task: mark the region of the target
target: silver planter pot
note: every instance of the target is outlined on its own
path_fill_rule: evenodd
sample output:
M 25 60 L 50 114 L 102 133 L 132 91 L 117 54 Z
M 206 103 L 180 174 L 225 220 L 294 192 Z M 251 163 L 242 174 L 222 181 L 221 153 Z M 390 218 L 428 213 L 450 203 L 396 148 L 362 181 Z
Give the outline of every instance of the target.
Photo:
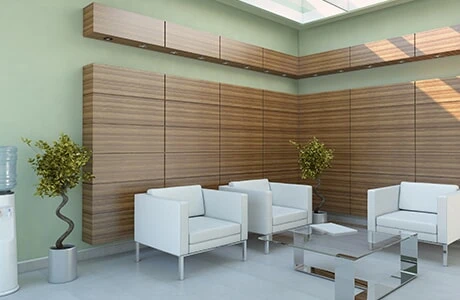
M 327 221 L 327 212 L 323 211 L 319 211 L 318 213 L 313 212 L 313 224 L 317 224 L 326 223 Z
M 57 249 L 53 247 L 49 248 L 48 263 L 48 283 L 64 283 L 72 281 L 77 278 L 77 248 L 73 245 L 63 245 L 66 247 L 63 249 Z

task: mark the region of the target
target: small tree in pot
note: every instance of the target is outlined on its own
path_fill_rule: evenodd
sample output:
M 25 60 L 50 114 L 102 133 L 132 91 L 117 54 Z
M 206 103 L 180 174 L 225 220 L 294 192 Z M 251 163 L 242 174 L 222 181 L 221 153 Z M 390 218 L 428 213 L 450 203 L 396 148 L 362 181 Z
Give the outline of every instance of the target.
M 49 281 L 53 283 L 60 283 L 70 281 L 76 278 L 76 248 L 72 245 L 65 245 L 64 240 L 70 235 L 74 228 L 74 223 L 72 220 L 61 213 L 61 209 L 68 203 L 69 199 L 67 194 L 69 190 L 75 187 L 83 180 L 90 180 L 93 176 L 88 172 L 83 172 L 82 169 L 89 161 L 91 157 L 91 152 L 84 147 L 80 146 L 73 142 L 69 136 L 65 134 L 61 134 L 58 140 L 50 144 L 42 140 L 35 142 L 33 147 L 31 139 L 22 138 L 23 142 L 36 151 L 37 153 L 34 158 L 29 158 L 29 162 L 39 178 L 39 182 L 36 189 L 35 195 L 42 197 L 62 197 L 62 201 L 56 210 L 57 217 L 68 224 L 68 228 L 57 240 L 54 247 L 50 247 L 49 258 Z M 74 261 L 75 266 L 67 266 L 62 262 Z M 66 270 L 65 267 L 69 267 L 72 270 Z
M 321 199 L 320 203 L 314 209 L 314 213 L 318 214 L 325 202 L 325 198 L 319 191 L 319 189 L 321 182 L 320 176 L 324 170 L 330 167 L 331 160 L 333 159 L 333 149 L 326 148 L 324 144 L 319 142 L 317 138 L 313 137 L 311 141 L 305 144 L 302 144 L 291 141 L 289 142 L 296 147 L 299 152 L 299 157 L 298 161 L 301 172 L 301 179 L 311 179 L 316 181 L 316 185 L 313 188 L 313 192 L 317 197 Z

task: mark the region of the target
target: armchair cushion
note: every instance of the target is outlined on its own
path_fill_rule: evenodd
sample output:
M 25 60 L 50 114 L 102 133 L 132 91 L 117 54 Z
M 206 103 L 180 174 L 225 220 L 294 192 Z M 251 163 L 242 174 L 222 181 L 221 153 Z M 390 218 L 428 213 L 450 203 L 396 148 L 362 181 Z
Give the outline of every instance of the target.
M 189 210 L 189 217 L 204 215 L 205 213 L 204 203 L 202 193 L 202 189 L 200 185 L 193 185 L 189 186 L 185 186 L 165 188 L 149 189 L 146 193 L 160 198 L 183 201 L 187 201 Z
M 377 217 L 377 226 L 382 226 L 392 228 L 396 228 L 402 230 L 413 232 L 421 232 L 433 234 L 437 234 L 437 214 L 409 211 L 405 211 L 401 210 L 394 212 L 390 213 Z
M 459 188 L 457 185 L 441 184 L 437 184 L 414 182 L 401 182 L 400 188 L 399 207 L 402 210 L 420 211 L 421 212 L 437 213 L 437 197 L 440 196 L 456 192 Z
M 237 181 L 231 182 L 228 184 L 230 187 L 234 187 L 243 189 L 258 190 L 266 191 L 270 191 L 270 185 L 268 179 L 256 179 L 258 180 L 253 180 Z
M 274 226 L 282 224 L 296 221 L 304 219 L 304 220 L 307 219 L 307 211 L 303 210 L 285 207 L 281 206 L 277 206 L 273 205 L 272 208 L 273 220 L 273 224 Z
M 215 239 L 217 239 L 237 234 L 240 234 L 241 229 L 241 225 L 236 223 L 231 222 L 207 217 L 194 217 L 189 219 L 189 244 L 195 244 Z

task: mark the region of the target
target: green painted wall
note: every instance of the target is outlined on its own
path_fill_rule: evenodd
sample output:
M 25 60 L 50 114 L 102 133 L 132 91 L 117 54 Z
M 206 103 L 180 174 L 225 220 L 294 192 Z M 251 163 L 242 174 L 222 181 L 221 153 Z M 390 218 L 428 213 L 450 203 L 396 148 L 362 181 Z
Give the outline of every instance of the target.
M 26 159 L 35 154 L 20 142 L 21 137 L 51 141 L 56 139 L 61 132 L 69 133 L 78 143 L 82 140 L 82 66 L 94 62 L 181 76 L 293 93 L 297 93 L 297 82 L 293 80 L 154 52 L 83 38 L 82 33 L 82 8 L 89 4 L 91 0 L 42 0 L 38 1 L 24 0 L 7 0 L 2 2 L 0 13 L 1 42 L 0 53 L 0 102 L 1 106 L 0 129 L 0 145 L 15 145 L 19 148 L 18 171 L 18 184 L 16 191 L 18 249 L 19 261 L 46 256 L 48 248 L 65 229 L 65 225 L 53 215 L 59 199 L 41 199 L 33 195 L 37 180 Z M 98 2 L 158 18 L 247 42 L 297 55 L 297 31 L 270 21 L 250 15 L 214 1 L 198 0 L 99 0 Z M 63 210 L 76 222 L 76 229 L 67 241 L 76 244 L 80 249 L 90 247 L 81 241 L 81 186 L 70 192 L 71 203 Z
M 299 31 L 299 54 L 304 55 L 351 46 L 364 43 L 447 26 L 459 24 L 458 12 L 460 11 L 460 0 L 444 0 L 440 1 L 426 0 L 416 0 L 411 2 L 379 11 Z M 460 56 L 450 57 L 366 70 L 299 80 L 299 93 L 303 94 L 362 87 L 376 86 L 432 78 L 442 78 L 460 75 Z

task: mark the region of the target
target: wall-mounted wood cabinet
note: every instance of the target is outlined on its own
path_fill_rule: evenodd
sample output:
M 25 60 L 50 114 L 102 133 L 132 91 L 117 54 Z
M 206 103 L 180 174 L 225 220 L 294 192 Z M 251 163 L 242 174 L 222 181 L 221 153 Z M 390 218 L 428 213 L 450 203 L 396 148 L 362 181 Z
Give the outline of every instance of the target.
M 263 48 L 253 45 L 241 42 L 227 38 L 221 36 L 221 59 L 230 65 L 240 66 L 245 68 L 259 71 L 263 69 Z
M 219 59 L 220 52 L 219 36 L 204 32 L 191 29 L 187 27 L 178 25 L 170 22 L 166 22 L 166 47 L 169 48 L 170 53 L 174 53 L 181 52 L 180 55 L 202 60 L 207 59 Z
M 304 77 L 315 76 L 334 73 L 341 72 L 345 70 L 350 66 L 350 62 L 349 58 L 350 54 L 350 48 L 345 48 L 341 49 L 333 50 L 300 57 L 299 60 L 298 72 L 299 76 Z
M 446 27 L 429 31 L 421 32 L 415 34 L 416 38 L 416 57 L 428 57 L 433 56 L 436 58 L 441 56 L 456 55 L 460 54 L 460 25 L 456 25 L 454 26 Z
M 265 69 L 273 74 L 292 77 L 296 77 L 297 75 L 298 57 L 279 52 L 272 50 L 263 48 L 263 65 L 264 69 Z

